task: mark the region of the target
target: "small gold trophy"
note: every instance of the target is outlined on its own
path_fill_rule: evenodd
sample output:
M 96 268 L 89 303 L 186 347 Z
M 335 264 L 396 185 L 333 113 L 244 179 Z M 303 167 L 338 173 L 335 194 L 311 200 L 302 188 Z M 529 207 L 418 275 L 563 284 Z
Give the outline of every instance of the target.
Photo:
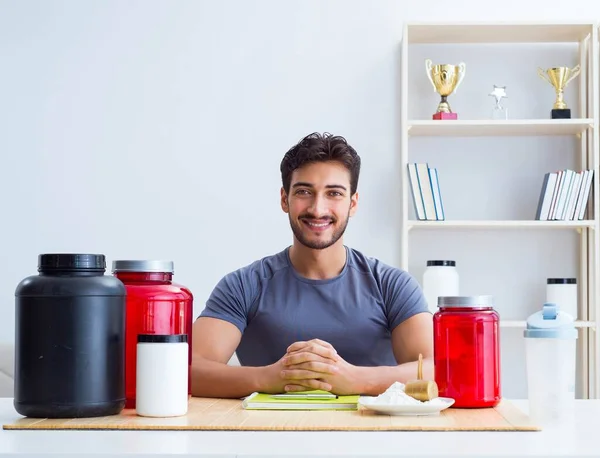
M 453 92 L 455 92 L 465 76 L 466 66 L 464 62 L 457 65 L 445 64 L 432 65 L 431 59 L 426 59 L 426 71 L 435 91 L 441 95 L 441 100 L 437 107 L 437 111 L 431 118 L 435 120 L 457 120 L 457 113 L 453 113 L 446 98 Z
M 571 69 L 568 67 L 555 67 L 544 70 L 538 67 L 538 75 L 543 79 L 553 86 L 556 92 L 556 99 L 551 112 L 551 119 L 564 119 L 571 118 L 571 110 L 567 106 L 563 98 L 563 92 L 569 82 L 579 75 L 580 71 L 580 64 Z

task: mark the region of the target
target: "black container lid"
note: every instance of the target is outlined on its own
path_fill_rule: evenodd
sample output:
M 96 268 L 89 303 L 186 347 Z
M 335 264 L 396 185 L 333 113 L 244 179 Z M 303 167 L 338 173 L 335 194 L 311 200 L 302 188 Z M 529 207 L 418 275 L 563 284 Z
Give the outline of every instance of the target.
M 66 253 L 51 253 L 47 254 L 40 254 L 38 257 L 38 272 L 59 271 L 89 271 L 104 272 L 106 268 L 106 262 L 104 254 L 88 254 Z
M 427 266 L 456 266 L 456 262 L 452 260 L 428 260 L 427 262 Z
M 187 334 L 162 335 L 156 334 L 138 334 L 137 341 L 139 343 L 188 343 L 188 338 Z
M 576 284 L 576 278 L 548 278 L 547 280 L 547 284 Z

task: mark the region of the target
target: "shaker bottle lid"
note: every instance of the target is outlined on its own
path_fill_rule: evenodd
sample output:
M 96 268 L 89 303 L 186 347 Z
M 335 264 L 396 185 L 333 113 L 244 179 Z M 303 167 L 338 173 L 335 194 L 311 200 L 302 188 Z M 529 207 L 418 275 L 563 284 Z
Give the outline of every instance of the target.
M 427 266 L 456 266 L 456 262 L 452 260 L 428 260 L 427 262 Z
M 105 271 L 106 265 L 105 256 L 101 254 L 89 254 L 67 253 L 48 253 L 38 255 L 38 271 L 42 272 L 55 271 L 59 270 L 64 271 Z
M 481 295 L 479 296 L 438 296 L 438 307 L 469 307 L 473 308 L 484 307 L 493 307 L 493 297 L 490 295 Z
M 172 261 L 154 260 L 115 260 L 112 264 L 112 272 L 149 272 L 154 273 L 159 272 L 174 273 L 174 264 Z
M 547 284 L 576 284 L 576 278 L 547 278 Z
M 184 343 L 188 342 L 188 338 L 187 334 L 175 334 L 171 335 L 151 334 L 138 334 L 137 339 L 138 343 Z
M 553 303 L 544 303 L 542 310 L 534 313 L 527 320 L 527 326 L 524 332 L 524 337 L 533 338 L 552 338 L 577 339 L 577 331 L 574 326 L 574 319 L 570 314 L 560 311 L 558 306 Z

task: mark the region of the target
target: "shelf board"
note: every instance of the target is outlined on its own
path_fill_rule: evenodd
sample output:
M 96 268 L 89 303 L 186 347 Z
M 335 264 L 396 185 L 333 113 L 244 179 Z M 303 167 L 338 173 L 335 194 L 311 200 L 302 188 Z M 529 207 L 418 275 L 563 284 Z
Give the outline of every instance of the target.
M 464 228 L 483 229 L 521 229 L 554 229 L 577 228 L 593 228 L 596 222 L 592 220 L 562 221 L 517 220 L 456 220 L 434 221 L 425 221 L 409 220 L 408 225 L 409 229 L 414 228 L 437 229 L 451 228 L 456 229 Z
M 500 328 L 526 328 L 526 320 L 519 321 L 521 320 L 500 320 Z M 591 321 L 583 321 L 579 320 L 574 322 L 574 326 L 577 328 L 589 328 L 596 327 L 595 322 Z
M 414 120 L 408 122 L 408 135 L 413 136 L 453 136 L 462 137 L 485 136 L 507 136 L 572 135 L 579 134 L 593 127 L 593 119 L 584 118 L 582 119 L 544 119 L 490 120 Z
M 456 44 L 479 43 L 544 43 L 579 42 L 592 32 L 595 24 L 589 23 L 566 22 L 562 23 L 520 23 L 516 22 L 497 23 L 475 23 L 464 22 L 460 23 L 429 23 L 407 24 L 408 44 Z

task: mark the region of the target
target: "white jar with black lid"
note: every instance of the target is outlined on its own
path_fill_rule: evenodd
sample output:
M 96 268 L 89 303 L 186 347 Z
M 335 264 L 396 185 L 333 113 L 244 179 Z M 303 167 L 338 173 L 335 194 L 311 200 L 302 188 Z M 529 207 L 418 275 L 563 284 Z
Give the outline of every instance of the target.
M 137 339 L 136 378 L 136 413 L 141 416 L 156 417 L 169 417 L 186 415 L 188 406 L 188 343 L 186 334 L 166 335 L 140 334 Z
M 460 296 L 459 291 L 459 275 L 456 266 L 455 260 L 428 260 L 426 268 L 423 275 L 423 291 L 431 313 L 435 313 L 438 308 L 438 297 L 443 296 Z
M 577 283 L 576 278 L 547 278 L 546 293 L 546 302 L 556 304 L 561 312 L 564 312 L 572 316 L 574 320 L 578 320 L 578 300 Z

